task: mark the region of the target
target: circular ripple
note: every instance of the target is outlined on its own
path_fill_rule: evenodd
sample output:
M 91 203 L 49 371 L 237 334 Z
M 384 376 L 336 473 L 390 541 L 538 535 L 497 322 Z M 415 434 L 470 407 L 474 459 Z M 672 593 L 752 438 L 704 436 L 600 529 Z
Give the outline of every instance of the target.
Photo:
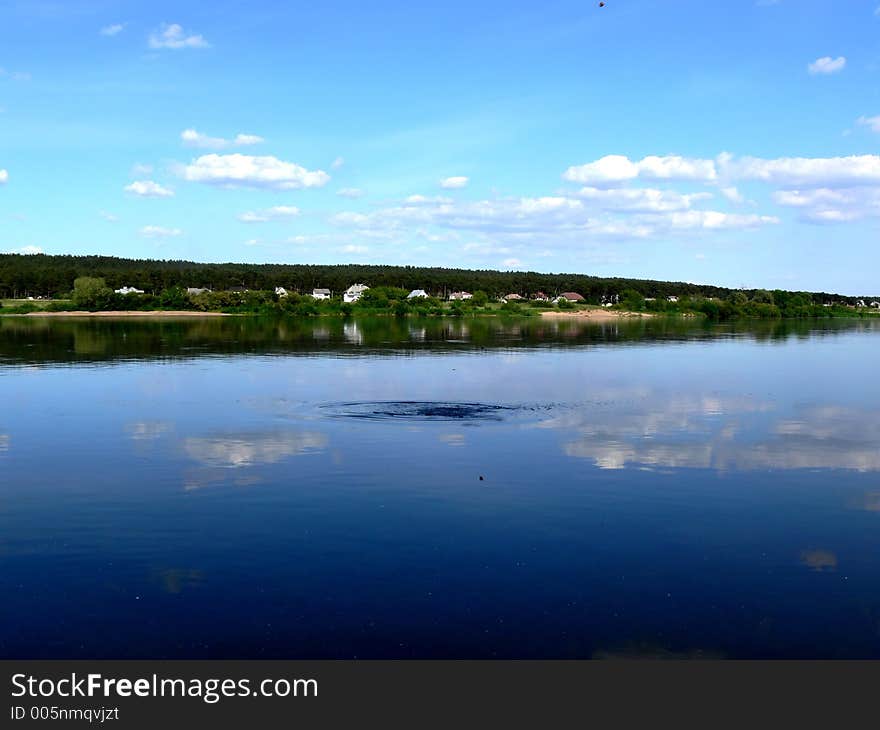
M 444 421 L 501 421 L 510 413 L 518 409 L 507 406 L 478 403 L 450 402 L 394 401 L 374 401 L 331 404 L 324 406 L 327 413 L 334 417 L 373 420 Z

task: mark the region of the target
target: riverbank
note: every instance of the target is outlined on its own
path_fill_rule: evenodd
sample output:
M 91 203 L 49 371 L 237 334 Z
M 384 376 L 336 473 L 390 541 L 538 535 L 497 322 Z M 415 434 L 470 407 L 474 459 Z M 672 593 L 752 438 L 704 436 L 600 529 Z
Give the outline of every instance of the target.
M 23 314 L 10 314 L 5 316 L 36 318 L 50 317 L 55 318 L 83 317 L 118 318 L 189 318 L 212 317 L 228 317 L 233 315 L 221 312 L 208 312 L 179 310 L 171 311 L 165 310 L 143 311 L 97 311 L 93 312 L 84 310 L 80 311 L 36 311 Z
M 625 318 L 651 318 L 658 315 L 652 313 L 602 309 L 599 308 L 595 309 L 585 309 L 562 311 L 545 311 L 541 312 L 541 317 L 554 318 L 568 318 L 589 319 L 597 321 L 610 321 Z

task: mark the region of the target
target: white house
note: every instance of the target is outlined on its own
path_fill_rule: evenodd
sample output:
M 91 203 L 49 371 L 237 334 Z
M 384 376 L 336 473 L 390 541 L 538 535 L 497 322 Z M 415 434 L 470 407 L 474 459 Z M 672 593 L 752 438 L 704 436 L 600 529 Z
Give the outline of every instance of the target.
M 345 292 L 343 298 L 344 302 L 349 303 L 356 303 L 370 287 L 364 284 L 353 284 Z
M 859 300 L 857 300 L 856 305 L 858 307 L 865 307 L 866 305 L 865 301 L 861 299 Z
M 674 295 L 671 295 L 667 296 L 667 301 L 673 303 L 677 303 L 680 299 L 676 296 Z
M 544 292 L 540 291 L 533 296 L 533 301 L 545 302 L 549 302 L 549 298 Z
M 116 294 L 126 295 L 133 294 L 143 294 L 145 290 L 141 290 L 134 287 L 124 286 L 118 289 L 114 290 Z
M 191 296 L 195 296 L 212 291 L 208 288 L 190 287 L 186 289 L 186 293 Z
M 564 292 L 553 299 L 553 303 L 557 303 L 563 300 L 573 303 L 577 303 L 586 301 L 584 297 L 578 293 L 574 292 Z
M 503 297 L 504 301 L 510 302 L 511 301 L 520 301 L 525 298 L 520 295 L 515 293 L 511 293 Z
M 331 298 L 331 293 L 329 289 L 323 288 L 315 288 L 312 292 L 312 298 L 319 300 L 327 300 Z
M 454 292 L 449 295 L 449 301 L 458 301 L 469 300 L 473 298 L 473 294 L 465 291 L 458 292 Z
M 288 295 L 288 291 L 283 287 L 279 286 L 275 288 L 275 294 L 280 297 L 287 297 Z
M 870 303 L 870 307 L 880 309 L 880 301 L 873 301 Z
M 408 294 L 407 299 L 423 298 L 427 298 L 429 296 L 425 290 L 421 289 L 415 289 Z

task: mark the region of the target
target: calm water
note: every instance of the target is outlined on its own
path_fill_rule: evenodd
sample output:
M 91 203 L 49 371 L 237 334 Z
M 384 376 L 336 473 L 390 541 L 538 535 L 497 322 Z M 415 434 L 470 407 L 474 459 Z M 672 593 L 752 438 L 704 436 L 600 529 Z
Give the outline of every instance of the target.
M 721 656 L 726 657 L 880 657 L 880 322 L 719 327 L 657 322 L 607 326 L 498 321 L 424 322 L 401 320 L 270 322 L 242 319 L 165 322 L 52 321 L 0 317 L 0 657 L 228 658 Z

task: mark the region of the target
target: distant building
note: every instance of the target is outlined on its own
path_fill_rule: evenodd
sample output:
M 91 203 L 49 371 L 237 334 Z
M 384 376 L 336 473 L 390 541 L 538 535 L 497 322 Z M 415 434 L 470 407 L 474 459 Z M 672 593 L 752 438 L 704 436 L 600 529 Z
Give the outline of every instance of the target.
M 311 295 L 315 300 L 327 300 L 331 298 L 331 290 L 324 288 L 314 288 Z
M 364 284 L 353 284 L 345 292 L 343 298 L 344 302 L 349 303 L 356 303 L 370 287 Z
M 520 301 L 525 298 L 520 295 L 515 293 L 511 293 L 502 298 L 507 302 L 514 301 Z
M 211 292 L 211 290 L 207 288 L 191 287 L 186 289 L 186 293 L 191 296 L 197 296 L 201 294 Z
M 465 291 L 461 291 L 457 292 L 454 292 L 449 295 L 449 301 L 458 301 L 469 300 L 473 298 L 473 294 Z
M 280 297 L 287 297 L 288 295 L 288 291 L 283 287 L 279 286 L 275 288 L 275 294 Z
M 673 295 L 669 295 L 671 296 L 667 296 L 667 301 L 673 303 L 677 303 L 679 300 L 678 296 Z
M 427 298 L 429 296 L 425 290 L 421 289 L 414 289 L 408 294 L 407 299 L 423 298 Z
M 872 308 L 875 308 L 880 309 L 880 301 L 872 301 L 869 306 Z
M 549 301 L 549 297 L 543 292 L 539 291 L 532 297 L 534 301 L 546 302 Z
M 859 300 L 857 300 L 856 305 L 858 307 L 865 307 L 866 305 L 865 301 L 861 299 Z
M 113 291 L 117 294 L 125 295 L 134 294 L 143 294 L 144 290 L 138 289 L 134 287 L 124 286 L 120 288 Z
M 240 286 L 229 287 L 228 291 L 232 293 L 242 294 L 250 291 L 246 287 Z
M 573 303 L 585 302 L 585 298 L 581 295 L 577 293 L 573 292 L 564 292 L 554 299 L 554 303 L 558 303 L 559 301 L 564 300 Z

